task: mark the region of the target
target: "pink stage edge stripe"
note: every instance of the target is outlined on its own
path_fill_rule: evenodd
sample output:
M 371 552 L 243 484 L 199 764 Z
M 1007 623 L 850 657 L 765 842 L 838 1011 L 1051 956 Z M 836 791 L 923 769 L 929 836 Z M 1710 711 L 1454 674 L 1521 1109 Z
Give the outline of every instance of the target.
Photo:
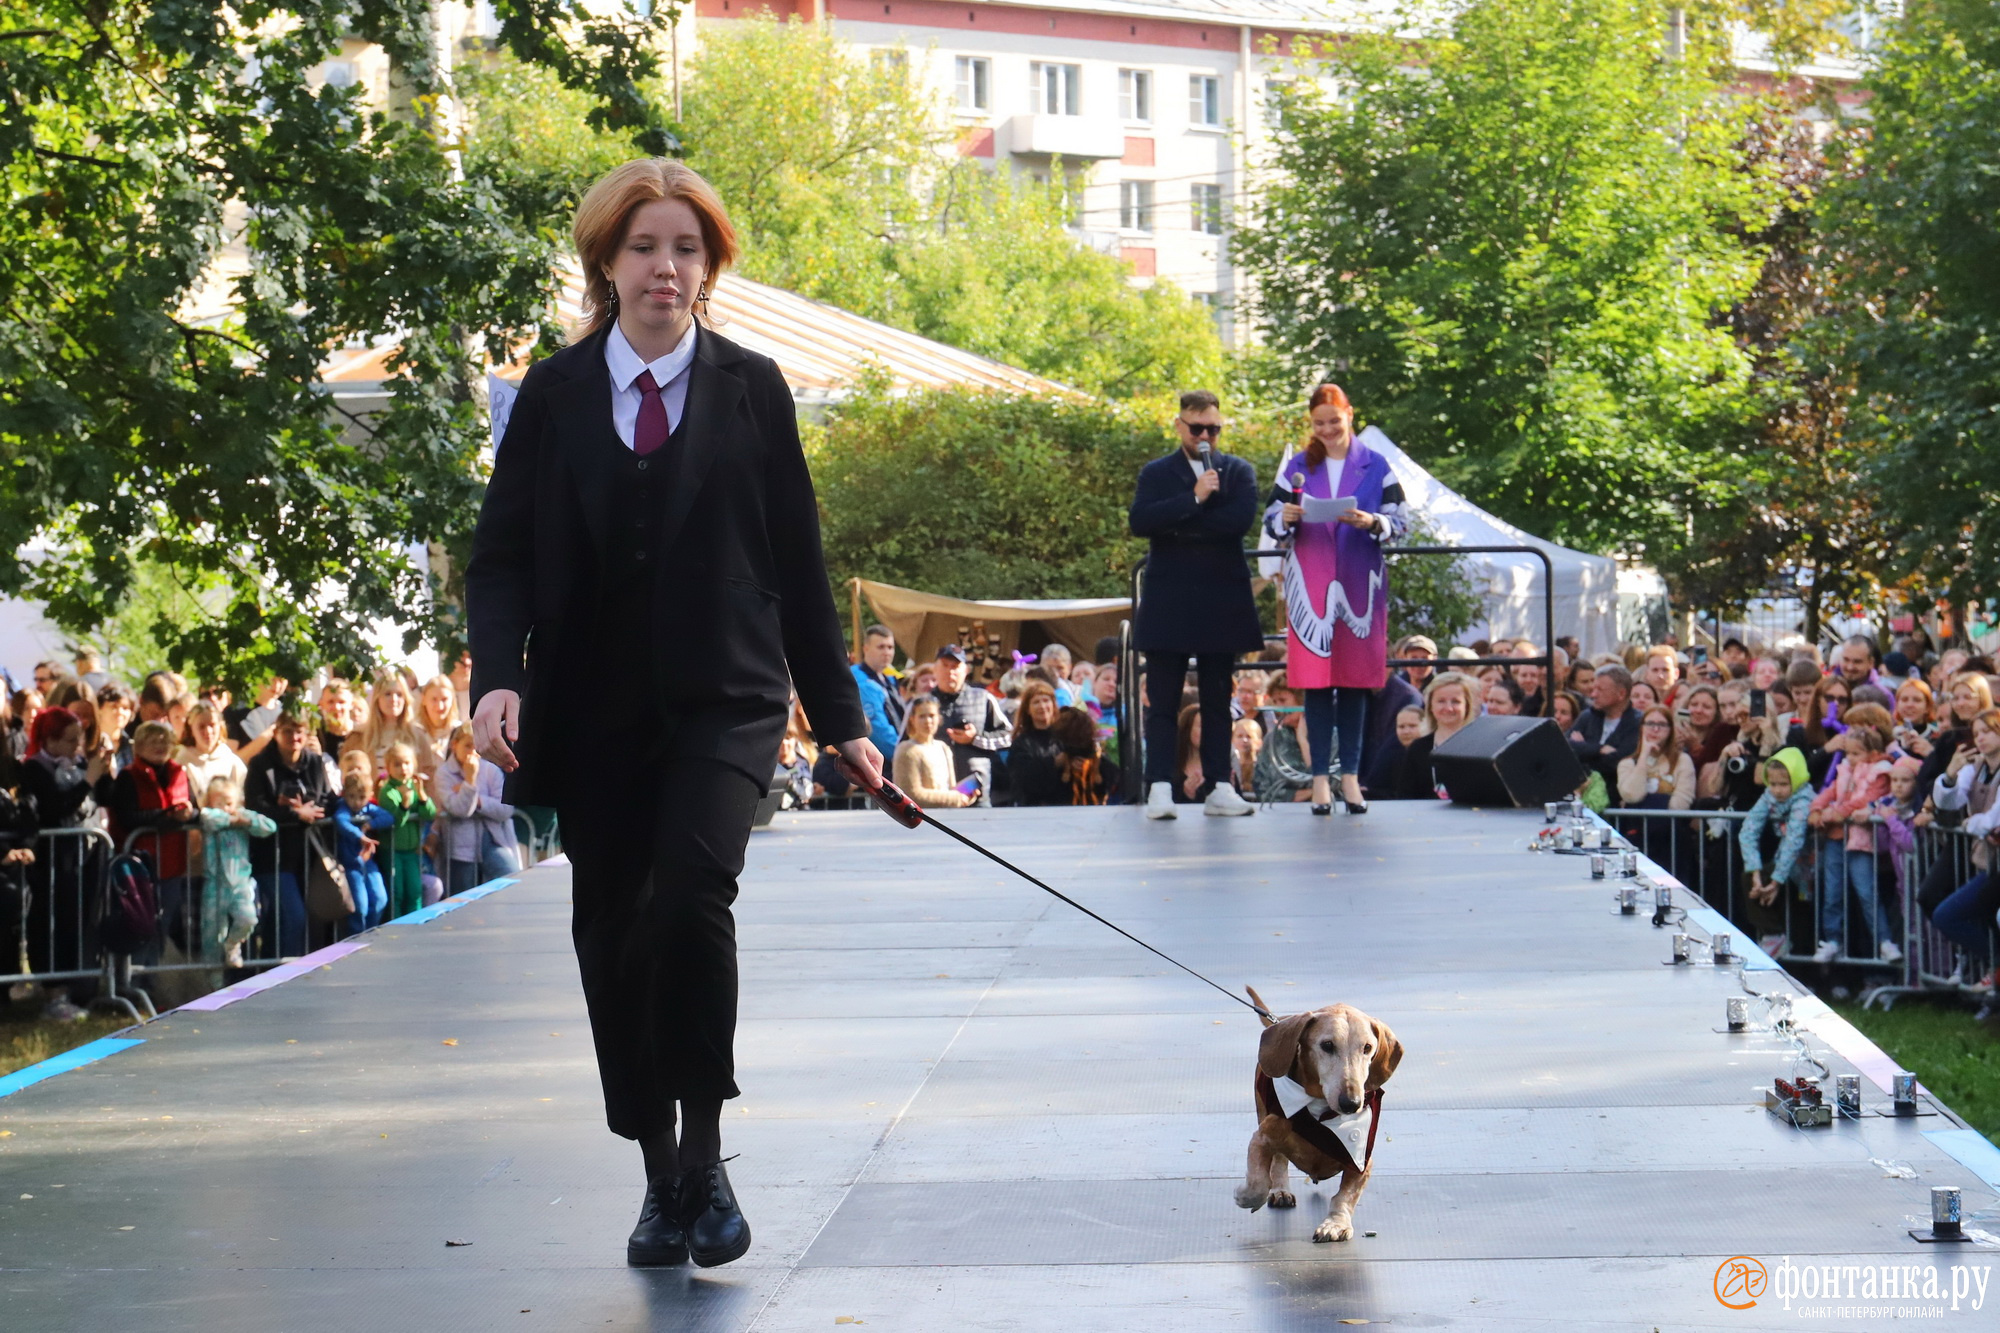
M 290 962 L 272 968 L 262 974 L 209 994 L 179 1007 L 181 1011 L 214 1011 L 328 964 L 355 951 L 368 947 L 367 940 L 350 939 L 327 947 Z

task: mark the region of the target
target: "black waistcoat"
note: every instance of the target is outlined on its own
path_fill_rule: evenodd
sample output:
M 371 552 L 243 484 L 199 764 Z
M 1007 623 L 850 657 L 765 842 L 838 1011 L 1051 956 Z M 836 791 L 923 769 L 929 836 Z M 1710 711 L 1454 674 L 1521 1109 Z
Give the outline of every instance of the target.
M 685 442 L 687 416 L 685 408 L 664 446 L 642 459 L 612 434 L 600 444 L 616 451 L 618 484 L 612 496 L 610 534 L 604 548 L 604 567 L 598 570 L 593 650 L 600 661 L 632 683 L 658 680 L 662 654 L 675 651 L 674 646 L 656 642 L 657 613 L 654 595 L 656 580 L 672 576 L 660 570 L 668 554 L 661 539 L 678 461 Z

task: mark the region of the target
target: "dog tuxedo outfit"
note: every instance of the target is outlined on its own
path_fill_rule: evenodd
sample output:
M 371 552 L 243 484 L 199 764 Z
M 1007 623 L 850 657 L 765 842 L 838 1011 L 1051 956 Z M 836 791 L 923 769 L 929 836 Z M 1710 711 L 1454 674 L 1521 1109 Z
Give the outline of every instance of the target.
M 1351 1115 L 1338 1115 L 1325 1100 L 1313 1096 L 1307 1088 L 1288 1076 L 1275 1080 L 1260 1071 L 1255 1080 L 1256 1102 L 1262 1129 L 1273 1145 L 1316 1184 L 1349 1170 L 1366 1171 L 1378 1126 L 1382 1092 L 1379 1087 L 1367 1093 L 1361 1110 Z

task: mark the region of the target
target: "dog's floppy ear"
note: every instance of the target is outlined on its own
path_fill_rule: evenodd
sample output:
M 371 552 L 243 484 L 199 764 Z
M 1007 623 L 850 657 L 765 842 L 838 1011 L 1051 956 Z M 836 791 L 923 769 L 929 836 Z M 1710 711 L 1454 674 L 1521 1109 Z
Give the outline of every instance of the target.
M 1304 1033 L 1316 1015 L 1306 1012 L 1283 1018 L 1263 1030 L 1260 1039 L 1258 1065 L 1260 1072 L 1273 1079 L 1290 1076 L 1295 1068 Z
M 1378 1020 L 1371 1018 L 1376 1047 L 1372 1057 L 1366 1080 L 1366 1088 L 1371 1091 L 1381 1087 L 1395 1071 L 1403 1055 L 1403 1046 L 1388 1027 Z

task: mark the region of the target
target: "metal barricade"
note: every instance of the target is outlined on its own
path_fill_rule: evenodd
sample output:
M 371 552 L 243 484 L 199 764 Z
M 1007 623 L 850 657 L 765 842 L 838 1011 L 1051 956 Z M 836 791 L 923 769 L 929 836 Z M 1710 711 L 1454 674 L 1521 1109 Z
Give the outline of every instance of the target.
M 1875 988 L 1866 998 L 1867 1004 L 1880 1000 L 1886 1010 L 1903 994 L 1946 992 L 1981 1001 L 1986 1011 L 1995 1004 L 1995 989 L 1985 983 L 2000 956 L 2000 929 L 1990 917 L 1985 921 L 1986 939 L 1984 952 L 1969 951 L 1938 929 L 1931 918 L 1938 907 L 1959 890 L 1970 888 L 2000 861 L 2000 857 L 1990 858 L 1986 871 L 1977 866 L 1973 853 L 1980 840 L 1960 829 L 1930 826 L 1917 830 L 1905 872 L 1903 910 L 1907 977 L 1896 984 Z
M 1748 811 L 1611 808 L 1602 816 L 1637 848 L 1760 944 L 1778 935 L 1783 942 L 1766 951 L 1787 965 L 1843 966 L 1861 969 L 1871 978 L 1860 997 L 1865 1006 L 1880 1000 L 1886 1007 L 1902 994 L 1952 992 L 1989 1001 L 1994 992 L 1982 982 L 2000 953 L 2000 932 L 1988 921 L 1988 946 L 1983 962 L 1937 929 L 1930 918 L 1942 896 L 1973 881 L 1972 839 L 1960 831 L 1930 826 L 1913 830 L 1907 849 L 1897 849 L 1885 824 L 1872 821 L 1868 847 L 1850 849 L 1845 831 L 1832 838 L 1812 829 L 1790 878 L 1767 907 L 1752 903 L 1740 836 Z M 1770 858 L 1759 856 L 1768 878 Z M 1822 947 L 1827 942 L 1838 947 L 1829 956 Z
M 10 969 L 0 976 L 0 984 L 81 980 L 100 976 L 101 970 L 96 943 L 96 924 L 114 843 L 104 829 L 88 824 L 40 831 L 33 846 L 34 863 L 20 868 L 9 922 L 11 948 L 0 964 Z

